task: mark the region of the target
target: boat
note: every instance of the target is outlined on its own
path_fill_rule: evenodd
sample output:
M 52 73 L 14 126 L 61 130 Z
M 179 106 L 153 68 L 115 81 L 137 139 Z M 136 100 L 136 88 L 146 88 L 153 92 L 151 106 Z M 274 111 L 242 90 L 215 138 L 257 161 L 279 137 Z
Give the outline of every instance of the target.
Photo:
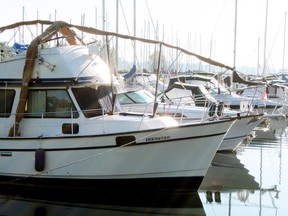
M 173 86 L 165 91 L 165 101 L 169 102 L 163 102 L 159 99 L 157 106 L 157 114 L 167 116 L 173 116 L 179 123 L 195 121 L 201 121 L 201 122 L 214 120 L 216 118 L 224 118 L 235 117 L 236 119 L 234 124 L 226 134 L 219 147 L 217 152 L 224 151 L 234 151 L 241 145 L 243 141 L 250 137 L 254 130 L 263 120 L 264 114 L 254 114 L 242 113 L 225 108 L 226 107 L 221 108 L 221 104 L 215 105 L 216 100 L 208 93 L 204 87 L 200 86 L 195 86 L 187 84 L 174 83 Z M 127 111 L 139 113 L 152 113 L 154 108 L 154 97 L 148 90 L 136 90 L 132 91 L 122 92 L 116 95 L 116 98 L 119 102 L 124 110 Z M 204 106 L 195 106 L 200 100 L 194 100 L 196 94 L 198 94 L 202 104 L 207 104 Z M 160 98 L 164 97 L 161 93 Z M 176 101 L 176 103 L 172 102 Z
M 170 78 L 170 80 L 168 88 L 176 82 L 189 83 L 189 84 L 200 85 L 204 86 L 209 92 L 218 102 L 222 102 L 226 106 L 231 108 L 231 109 L 243 112 L 245 111 L 249 112 L 268 113 L 273 113 L 273 111 L 282 107 L 282 104 L 278 101 L 274 101 L 266 99 L 259 98 L 258 95 L 253 97 L 249 97 L 241 95 L 227 88 L 221 83 L 213 76 L 203 75 L 198 73 L 191 75 L 183 75 L 176 78 Z
M 53 189 L 66 188 L 79 188 L 88 192 L 95 187 L 112 189 L 123 188 L 147 188 L 161 190 L 186 190 L 197 191 L 223 138 L 235 121 L 235 118 L 213 121 L 179 124 L 175 119 L 165 116 L 138 114 L 120 111 L 119 104 L 114 103 L 113 96 L 117 90 L 118 82 L 102 59 L 81 40 L 76 36 L 74 29 L 102 35 L 109 33 L 88 27 L 78 26 L 59 21 L 54 22 L 37 20 L 17 23 L 6 26 L 0 28 L 0 33 L 24 25 L 34 25 L 39 22 L 43 27 L 48 26 L 42 33 L 30 42 L 27 50 L 14 55 L 0 63 L 0 164 L 0 187 L 5 189 L 9 187 L 16 188 L 28 187 Z M 53 47 L 53 40 L 59 41 Z

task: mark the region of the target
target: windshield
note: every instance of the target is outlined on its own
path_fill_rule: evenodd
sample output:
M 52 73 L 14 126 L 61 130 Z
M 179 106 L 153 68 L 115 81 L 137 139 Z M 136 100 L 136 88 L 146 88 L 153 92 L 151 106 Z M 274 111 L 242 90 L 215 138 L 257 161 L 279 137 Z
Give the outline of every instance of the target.
M 139 90 L 141 91 L 135 91 L 123 93 L 117 95 L 117 99 L 119 100 L 120 104 L 129 104 L 136 103 L 134 104 L 141 103 L 153 103 L 154 101 L 154 96 L 150 93 L 144 90 Z
M 96 116 L 101 115 L 105 112 L 111 112 L 112 110 L 112 104 L 110 95 L 111 93 L 111 87 L 109 86 L 100 86 L 98 87 L 92 87 L 76 88 L 72 88 L 72 91 L 85 117 L 92 117 Z

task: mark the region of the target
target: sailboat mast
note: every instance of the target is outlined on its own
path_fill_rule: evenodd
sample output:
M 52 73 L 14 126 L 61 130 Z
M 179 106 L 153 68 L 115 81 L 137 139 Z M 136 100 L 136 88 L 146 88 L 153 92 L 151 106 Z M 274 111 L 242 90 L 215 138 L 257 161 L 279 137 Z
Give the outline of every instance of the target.
M 234 26 L 234 42 L 233 59 L 233 70 L 236 71 L 236 55 L 237 39 L 237 25 L 238 9 L 238 0 L 235 0 L 235 12 L 234 23 L 235 21 Z M 230 78 L 231 84 L 230 83 L 230 88 L 232 91 L 234 87 L 233 82 L 233 74 Z
M 260 63 L 259 59 L 260 47 L 260 37 L 258 37 L 258 42 L 257 57 L 257 76 L 259 76 Z
M 267 41 L 266 43 L 267 37 L 267 29 L 268 13 L 268 0 L 266 2 L 266 13 L 265 26 L 264 41 L 264 54 L 263 69 L 262 76 L 265 77 L 266 73 L 266 63 L 267 65 L 266 60 L 266 45 Z
M 235 0 L 235 18 L 234 33 L 234 44 L 233 59 L 233 67 L 235 71 L 236 67 L 236 49 L 237 33 L 237 18 L 238 14 L 237 16 L 238 11 L 237 7 L 238 3 L 236 2 L 239 0 Z
M 117 75 L 118 71 L 118 37 L 116 37 L 115 52 L 115 75 Z M 119 12 L 118 14 L 119 8 L 119 0 L 116 0 L 116 32 L 118 35 L 119 31 Z
M 133 23 L 134 27 L 134 37 L 136 37 L 136 0 L 134 0 L 134 5 L 133 3 L 134 7 L 134 10 L 133 8 L 134 14 L 134 25 Z M 133 62 L 135 66 L 136 64 L 136 40 L 134 40 L 134 48 L 133 46 L 134 50 L 134 57 Z
M 102 30 L 105 31 L 106 30 L 105 23 L 105 0 L 102 0 Z M 105 42 L 105 35 L 103 35 L 103 45 Z
M 24 21 L 25 17 L 24 19 L 25 15 L 25 8 L 23 5 L 22 10 L 22 19 L 23 23 Z M 22 41 L 23 44 L 24 42 L 24 24 L 22 27 L 22 36 L 21 40 L 18 41 Z
M 285 68 L 285 50 L 286 46 L 285 48 L 286 44 L 286 18 L 287 12 L 285 12 L 284 25 L 284 37 L 283 48 L 283 52 L 282 67 L 282 72 L 284 72 Z

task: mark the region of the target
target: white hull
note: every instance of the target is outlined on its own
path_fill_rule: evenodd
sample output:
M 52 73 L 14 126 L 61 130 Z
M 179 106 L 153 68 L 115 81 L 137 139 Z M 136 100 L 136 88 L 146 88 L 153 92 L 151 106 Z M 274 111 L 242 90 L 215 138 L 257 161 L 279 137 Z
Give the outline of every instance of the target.
M 239 119 L 237 119 L 231 128 L 227 133 L 224 138 L 218 150 L 219 151 L 234 151 L 247 137 L 252 132 L 254 128 L 258 126 L 262 120 L 262 116 L 255 116 L 251 115 L 253 116 L 244 116 Z
M 187 125 L 156 130 L 151 130 L 125 133 L 83 136 L 65 137 L 15 138 L 11 138 L 1 139 L 0 149 L 1 153 L 0 162 L 3 166 L 0 167 L 0 175 L 3 177 L 14 177 L 27 180 L 27 177 L 34 178 L 77 180 L 92 180 L 151 179 L 186 178 L 191 180 L 194 178 L 198 181 L 204 177 L 217 150 L 226 132 L 232 124 L 232 121 L 224 121 L 222 122 L 211 122 L 203 124 Z M 117 137 L 124 137 L 135 136 L 136 144 L 124 146 L 117 146 L 115 141 Z M 39 171 L 35 171 L 35 167 L 43 160 L 34 155 L 38 149 L 43 149 L 45 156 L 44 169 Z

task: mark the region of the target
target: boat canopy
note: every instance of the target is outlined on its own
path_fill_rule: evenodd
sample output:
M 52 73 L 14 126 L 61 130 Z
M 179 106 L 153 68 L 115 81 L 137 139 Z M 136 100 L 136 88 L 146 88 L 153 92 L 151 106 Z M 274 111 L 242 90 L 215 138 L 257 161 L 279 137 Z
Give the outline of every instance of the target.
M 183 53 L 197 58 L 202 61 L 212 65 L 224 68 L 228 70 L 235 70 L 229 66 L 213 60 L 209 58 L 204 57 L 179 47 L 168 44 L 160 41 L 142 38 L 137 37 L 128 35 L 121 34 L 114 32 L 103 31 L 101 30 L 89 27 L 74 25 L 61 21 L 57 21 L 53 22 L 45 20 L 34 20 L 32 21 L 24 21 L 5 26 L 0 28 L 0 34 L 7 30 L 17 28 L 21 26 L 28 25 L 34 25 L 38 24 L 45 25 L 49 25 L 49 27 L 41 34 L 34 39 L 30 44 L 27 50 L 26 55 L 26 59 L 23 71 L 23 78 L 19 101 L 16 114 L 15 125 L 10 129 L 9 136 L 14 136 L 16 130 L 16 135 L 18 130 L 20 121 L 22 120 L 26 102 L 27 100 L 29 83 L 31 79 L 34 68 L 35 62 L 37 58 L 38 49 L 39 45 L 46 43 L 59 33 L 65 38 L 69 45 L 77 45 L 80 41 L 80 44 L 84 45 L 82 40 L 78 37 L 76 35 L 72 28 L 74 28 L 82 32 L 96 35 L 109 36 L 113 36 L 124 39 L 127 39 L 144 42 L 144 43 L 157 44 L 165 46 L 174 49 L 178 50 Z

